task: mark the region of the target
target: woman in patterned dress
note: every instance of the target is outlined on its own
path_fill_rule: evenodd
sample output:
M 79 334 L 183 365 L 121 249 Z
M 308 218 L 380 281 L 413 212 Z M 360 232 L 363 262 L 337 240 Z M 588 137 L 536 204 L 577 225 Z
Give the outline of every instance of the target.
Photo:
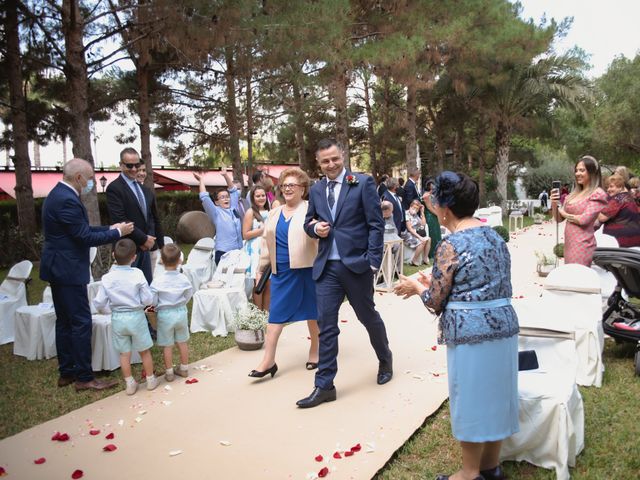
M 261 184 L 253 187 L 250 193 L 250 200 L 251 208 L 247 210 L 244 216 L 242 228 L 243 239 L 246 240 L 245 249 L 251 260 L 249 273 L 249 277 L 255 281 L 257 275 L 260 257 L 261 238 L 264 231 L 264 223 L 267 218 L 269 210 L 269 205 L 265 188 Z M 253 301 L 256 306 L 263 310 L 268 310 L 270 301 L 270 282 L 268 282 L 261 294 L 253 293 Z
M 437 178 L 432 200 L 439 222 L 451 232 L 437 247 L 432 274 L 415 279 L 403 276 L 393 292 L 406 298 L 418 294 L 427 309 L 439 316 L 438 343 L 446 345 L 450 406 L 450 417 L 453 435 L 460 443 L 462 451 L 462 469 L 453 475 L 438 475 L 435 480 L 504 480 L 505 476 L 499 461 L 502 440 L 519 431 L 518 386 L 518 318 L 511 304 L 512 289 L 510 255 L 505 243 L 496 231 L 472 217 L 479 204 L 478 184 L 464 174 L 444 171 Z
M 601 174 L 599 164 L 595 158 L 587 155 L 582 157 L 577 163 L 574 169 L 576 182 L 572 191 L 567 197 L 563 205 L 559 207 L 560 192 L 554 188 L 551 193 L 551 204 L 554 217 L 558 223 L 566 219 L 565 232 L 564 252 L 565 264 L 575 263 L 590 267 L 596 246 L 594 231 L 594 225 L 600 213 L 607 203 L 607 195 L 601 187 Z

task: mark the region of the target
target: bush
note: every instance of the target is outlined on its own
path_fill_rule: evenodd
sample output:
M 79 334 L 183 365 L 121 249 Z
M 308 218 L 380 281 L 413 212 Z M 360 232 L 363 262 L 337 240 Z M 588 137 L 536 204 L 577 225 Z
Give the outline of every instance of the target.
M 502 237 L 502 239 L 507 243 L 508 243 L 510 238 L 508 229 L 503 226 L 496 226 L 492 228 Z
M 559 243 L 555 245 L 553 249 L 553 253 L 559 258 L 564 258 L 564 243 Z

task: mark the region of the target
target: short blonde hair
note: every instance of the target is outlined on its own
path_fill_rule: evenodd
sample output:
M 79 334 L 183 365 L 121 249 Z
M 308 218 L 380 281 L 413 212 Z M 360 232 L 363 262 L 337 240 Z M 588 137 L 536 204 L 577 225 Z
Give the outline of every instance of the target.
M 636 188 L 636 189 L 640 187 L 640 178 L 638 177 L 632 177 L 629 181 L 629 186 L 632 188 Z
M 607 186 L 611 185 L 611 184 L 618 188 L 624 188 L 625 186 L 625 180 L 622 175 L 615 173 L 608 178 Z
M 298 167 L 289 167 L 282 171 L 280 175 L 278 180 L 278 184 L 280 188 L 286 178 L 291 176 L 297 178 L 298 184 L 302 186 L 304 190 L 302 196 L 305 197 L 307 196 L 309 190 L 310 180 L 308 174 Z

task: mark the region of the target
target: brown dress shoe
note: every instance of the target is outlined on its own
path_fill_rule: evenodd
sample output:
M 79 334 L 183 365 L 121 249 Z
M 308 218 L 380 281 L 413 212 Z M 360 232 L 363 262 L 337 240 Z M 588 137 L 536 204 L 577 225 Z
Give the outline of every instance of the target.
M 76 391 L 89 390 L 87 389 L 96 390 L 103 390 L 115 387 L 118 383 L 118 381 L 114 379 L 102 380 L 94 379 L 88 382 L 75 382 L 75 387 Z
M 75 379 L 72 377 L 68 377 L 62 376 L 58 378 L 57 385 L 59 387 L 64 387 L 74 383 Z

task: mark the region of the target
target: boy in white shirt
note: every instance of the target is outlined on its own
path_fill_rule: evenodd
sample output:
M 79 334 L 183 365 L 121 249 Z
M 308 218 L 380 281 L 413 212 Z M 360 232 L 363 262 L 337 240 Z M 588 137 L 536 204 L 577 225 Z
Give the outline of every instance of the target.
M 144 310 L 145 306 L 153 303 L 153 294 L 141 270 L 130 266 L 136 257 L 136 245 L 131 239 L 121 239 L 115 245 L 113 254 L 117 264 L 111 271 L 103 276 L 99 290 L 93 302 L 99 312 L 109 306 L 112 312 L 112 335 L 114 346 L 119 353 L 120 365 L 125 382 L 127 395 L 133 395 L 137 390 L 138 384 L 132 376 L 130 360 L 132 348 L 139 352 L 146 372 L 154 372 L 152 357 L 150 351 L 153 342 L 150 335 Z M 147 390 L 152 390 L 157 387 L 159 380 L 152 374 L 146 376 Z
M 181 263 L 181 250 L 174 244 L 166 244 L 161 251 L 161 259 L 165 272 L 153 280 L 151 286 L 157 313 L 157 345 L 163 347 L 163 353 L 166 370 L 165 379 L 170 382 L 177 376 L 188 377 L 188 348 L 189 330 L 186 304 L 193 295 L 192 285 L 188 278 L 178 270 Z M 173 345 L 177 345 L 180 355 L 180 366 L 174 371 L 173 365 Z

